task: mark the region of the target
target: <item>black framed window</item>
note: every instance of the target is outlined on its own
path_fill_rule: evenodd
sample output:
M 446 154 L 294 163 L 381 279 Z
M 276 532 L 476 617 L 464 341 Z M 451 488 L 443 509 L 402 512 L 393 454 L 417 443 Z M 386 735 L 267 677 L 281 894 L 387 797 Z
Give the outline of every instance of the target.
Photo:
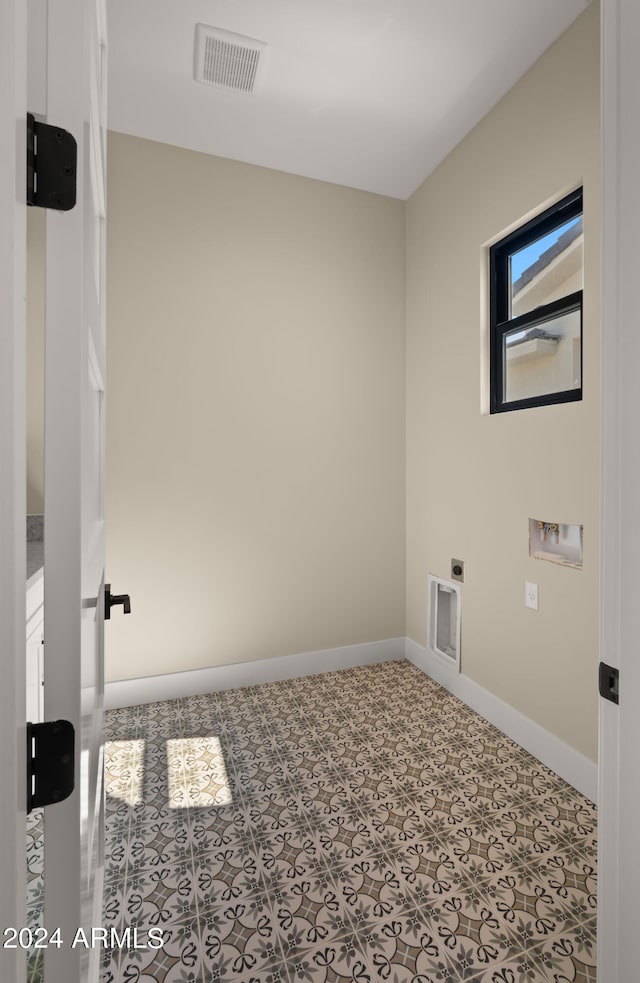
M 492 246 L 490 252 L 490 411 L 495 413 L 582 399 L 582 362 L 583 196 L 579 189 Z

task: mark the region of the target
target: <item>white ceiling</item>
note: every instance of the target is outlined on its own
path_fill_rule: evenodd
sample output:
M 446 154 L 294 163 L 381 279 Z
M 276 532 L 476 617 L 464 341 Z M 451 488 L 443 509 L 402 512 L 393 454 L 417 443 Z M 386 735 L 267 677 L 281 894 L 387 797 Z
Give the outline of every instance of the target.
M 109 60 L 109 127 L 120 132 L 403 199 L 407 198 L 444 157 L 587 6 L 589 0 L 108 0 Z M 252 96 L 235 94 L 193 82 L 194 33 L 199 22 L 262 40 L 268 44 L 263 79 Z

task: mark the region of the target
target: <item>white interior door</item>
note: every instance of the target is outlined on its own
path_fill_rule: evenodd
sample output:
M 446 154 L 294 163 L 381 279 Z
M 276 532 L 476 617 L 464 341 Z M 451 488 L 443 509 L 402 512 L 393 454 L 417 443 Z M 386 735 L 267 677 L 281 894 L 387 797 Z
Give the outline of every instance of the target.
M 25 424 L 25 303 L 26 257 L 25 153 L 26 139 L 26 10 L 23 0 L 2 0 L 0 7 L 0 130 L 4 135 L 0 157 L 0 651 L 2 655 L 2 677 L 0 687 L 0 778 L 3 784 L 0 799 L 0 829 L 3 840 L 0 861 L 0 980 L 22 982 L 26 975 L 26 954 L 18 948 L 5 948 L 7 928 L 25 925 L 25 821 L 26 787 L 25 672 L 24 643 L 26 563 L 25 523 L 26 503 Z
M 73 210 L 47 212 L 45 314 L 45 560 L 44 587 L 45 687 L 44 704 L 45 720 L 66 719 L 74 724 L 76 735 L 76 789 L 66 801 L 44 809 L 45 896 L 44 921 L 49 932 L 59 926 L 64 946 L 46 948 L 44 966 L 45 983 L 77 983 L 97 980 L 100 949 L 91 945 L 91 927 L 101 925 L 104 820 L 102 708 L 103 701 L 104 553 L 105 226 L 106 104 L 106 37 L 102 0 L 48 0 L 47 69 L 47 122 L 68 130 L 77 140 L 77 202 Z

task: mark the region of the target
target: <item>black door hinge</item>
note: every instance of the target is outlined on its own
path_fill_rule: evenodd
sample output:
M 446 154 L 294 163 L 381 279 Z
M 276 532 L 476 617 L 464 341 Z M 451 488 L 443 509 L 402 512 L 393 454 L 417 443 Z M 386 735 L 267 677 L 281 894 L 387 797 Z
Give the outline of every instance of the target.
M 77 145 L 75 138 L 67 131 L 59 127 L 36 121 L 33 114 L 27 113 L 27 204 L 57 210 L 71 210 L 76 204 Z
M 27 813 L 38 807 L 50 805 L 66 799 L 74 789 L 74 752 L 75 734 L 73 725 L 66 719 L 35 724 L 27 723 Z
M 619 670 L 602 662 L 599 665 L 599 692 L 600 696 L 616 704 L 619 704 Z

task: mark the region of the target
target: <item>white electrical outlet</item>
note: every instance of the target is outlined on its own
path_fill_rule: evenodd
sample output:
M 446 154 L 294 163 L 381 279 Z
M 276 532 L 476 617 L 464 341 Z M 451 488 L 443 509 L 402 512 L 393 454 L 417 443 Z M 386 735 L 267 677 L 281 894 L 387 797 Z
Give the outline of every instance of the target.
M 539 585 L 535 583 L 527 582 L 525 584 L 525 603 L 527 607 L 536 610 L 539 608 L 539 596 L 538 598 Z

